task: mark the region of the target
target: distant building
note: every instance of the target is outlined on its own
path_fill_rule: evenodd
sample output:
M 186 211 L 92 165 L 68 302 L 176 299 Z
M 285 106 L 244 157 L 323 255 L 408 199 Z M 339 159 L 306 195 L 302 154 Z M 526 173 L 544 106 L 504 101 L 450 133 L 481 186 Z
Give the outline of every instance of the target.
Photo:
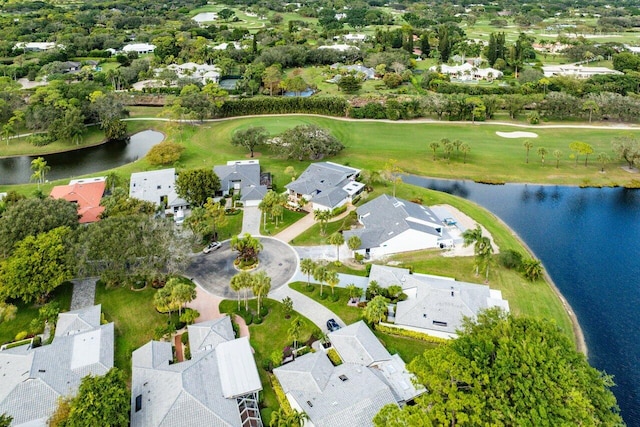
M 220 69 L 214 65 L 193 63 L 192 62 L 181 64 L 169 64 L 166 68 L 176 72 L 178 78 L 192 79 L 205 85 L 209 83 L 218 83 L 220 79 Z M 156 74 L 159 74 L 164 69 L 155 69 Z
M 467 80 L 490 80 L 502 78 L 503 74 L 500 70 L 492 68 L 479 68 L 467 62 L 460 65 L 451 66 L 444 64 L 437 66 L 433 66 L 429 68 L 429 71 L 435 72 L 439 72 L 464 81 Z
M 53 42 L 19 42 L 15 44 L 14 49 L 22 49 L 26 51 L 30 51 L 35 52 L 45 51 L 57 48 L 61 49 L 65 47 L 60 44 Z
M 345 71 L 363 75 L 366 80 L 370 80 L 375 79 L 375 69 L 361 65 L 344 65 L 337 63 L 330 66 L 331 69 L 343 70 Z
M 230 46 L 237 50 L 241 50 L 242 46 L 240 42 L 234 41 L 235 42 L 228 43 L 226 42 L 215 45 L 212 48 L 215 50 L 226 50 Z
M 70 181 L 69 185 L 55 186 L 50 193 L 50 197 L 57 199 L 64 199 L 75 204 L 77 207 L 80 224 L 96 222 L 100 220 L 100 216 L 105 208 L 100 205 L 101 199 L 104 194 L 106 186 L 106 177 L 98 177 L 96 178 L 82 179 Z
M 360 49 L 357 47 L 352 45 L 342 44 L 336 44 L 334 45 L 329 45 L 319 46 L 318 49 L 329 49 L 336 50 L 341 52 L 345 52 L 351 50 L 351 49 L 359 51 Z
M 354 43 L 360 42 L 364 42 L 365 41 L 367 36 L 364 34 L 354 34 L 350 33 L 348 34 L 342 36 L 342 37 L 345 42 Z
M 604 67 L 587 67 L 579 65 L 569 64 L 565 65 L 542 66 L 542 70 L 545 77 L 564 76 L 574 77 L 580 79 L 586 79 L 596 75 L 623 75 L 622 72 Z
M 442 338 L 453 338 L 458 337 L 456 331 L 461 327 L 465 317 L 474 319 L 480 311 L 490 308 L 497 307 L 509 312 L 509 301 L 503 300 L 500 290 L 490 289 L 488 286 L 457 281 L 451 278 L 411 273 L 409 269 L 372 265 L 369 282 L 375 281 L 379 286 L 386 288 L 392 285 L 400 285 L 407 296 L 407 300 L 398 302 L 395 309 L 393 326 L 422 332 Z
M 13 418 L 12 426 L 32 427 L 48 425 L 47 421 L 56 409 L 60 398 L 74 396 L 78 391 L 82 378 L 88 375 L 103 375 L 114 366 L 114 323 L 101 324 L 101 305 L 94 306 L 59 314 L 54 338 L 51 344 L 34 348 L 29 344 L 7 349 L 0 349 L 0 414 L 5 413 Z
M 353 198 L 364 190 L 364 184 L 355 181 L 361 170 L 331 162 L 319 162 L 312 164 L 294 181 L 284 186 L 288 189 L 289 203 L 297 205 L 302 198 L 313 203 L 313 210 L 331 210 L 351 202 Z
M 132 173 L 130 181 L 130 197 L 151 202 L 159 206 L 164 206 L 166 210 L 175 213 L 187 209 L 189 205 L 185 200 L 178 196 L 175 190 L 176 173 L 174 168 L 144 172 Z
M 135 52 L 140 55 L 146 54 L 153 53 L 156 47 L 155 45 L 146 43 L 136 43 L 125 45 L 122 49 L 123 53 Z
M 245 427 L 263 427 L 258 404 L 258 394 L 262 387 L 248 337 L 235 339 L 229 316 L 218 319 L 188 326 L 189 340 L 192 355 L 192 359 L 173 364 L 172 343 L 152 341 L 133 352 L 132 360 L 131 411 L 131 427 L 173 427 L 196 426 Z

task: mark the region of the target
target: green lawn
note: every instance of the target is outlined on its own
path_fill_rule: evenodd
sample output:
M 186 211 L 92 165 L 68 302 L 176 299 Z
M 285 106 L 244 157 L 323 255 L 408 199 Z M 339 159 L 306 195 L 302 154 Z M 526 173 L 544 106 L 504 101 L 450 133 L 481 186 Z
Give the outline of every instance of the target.
M 18 309 L 16 316 L 13 320 L 2 322 L 0 325 L 0 344 L 13 341 L 16 335 L 23 331 L 30 332 L 30 322 L 38 317 L 38 312 L 40 307 L 33 304 L 25 304 L 20 301 L 14 302 Z M 50 301 L 54 301 L 58 303 L 62 312 L 69 310 L 71 301 L 73 286 L 70 282 L 66 282 L 54 290 L 51 295 Z
M 264 221 L 264 214 L 261 218 L 261 227 L 263 234 L 267 235 L 274 235 L 285 229 L 296 222 L 301 219 L 309 213 L 303 211 L 303 212 L 294 211 L 287 209 L 283 209 L 283 217 L 281 220 L 279 217 L 277 227 L 275 221 L 271 219 L 267 219 L 266 227 Z
M 134 291 L 125 286 L 112 289 L 105 289 L 104 285 L 98 284 L 96 291 L 96 304 L 102 304 L 102 311 L 107 321 L 115 323 L 115 353 L 114 364 L 125 373 L 127 380 L 131 378 L 131 358 L 132 352 L 152 340 L 156 328 L 167 324 L 168 316 L 157 312 L 153 305 L 153 297 L 156 290 L 150 287 L 140 291 Z
M 374 330 L 374 334 L 381 340 L 384 345 L 391 354 L 399 354 L 406 363 L 410 362 L 417 356 L 423 354 L 425 350 L 431 349 L 437 347 L 438 344 L 417 340 L 412 338 L 392 335 L 384 333 Z
M 324 245 L 328 244 L 327 240 L 332 234 L 341 230 L 348 230 L 354 221 L 353 217 L 347 215 L 346 217 L 326 224 L 325 232 L 321 234 L 321 226 L 318 222 L 289 242 L 294 245 L 310 246 L 315 245 Z
M 362 317 L 362 309 L 357 307 L 347 306 L 348 296 L 347 289 L 336 287 L 333 292 L 340 297 L 338 301 L 334 302 L 331 298 L 331 288 L 327 285 L 323 285 L 323 294 L 327 295 L 325 299 L 320 298 L 320 285 L 316 284 L 312 284 L 313 290 L 312 292 L 307 291 L 307 282 L 295 282 L 288 285 L 293 289 L 309 297 L 325 306 L 337 315 L 347 324 L 351 324 L 359 321 Z
M 233 236 L 239 235 L 242 229 L 243 213 L 242 211 L 238 214 L 225 216 L 226 220 L 226 224 L 218 228 L 218 240 L 223 241 L 229 239 Z
M 263 388 L 262 415 L 264 424 L 269 425 L 271 413 L 279 408 L 275 394 L 270 384 L 265 366 L 274 351 L 281 351 L 287 346 L 292 344 L 288 336 L 291 320 L 285 319 L 281 302 L 265 298 L 264 305 L 269 308 L 269 313 L 259 325 L 251 324 L 249 327 L 251 344 L 255 352 L 255 358 Z M 306 342 L 313 335 L 318 338 L 321 332 L 313 323 L 304 316 L 294 313 L 292 319 L 297 315 L 301 317 L 303 325 L 301 329 L 301 342 Z M 220 303 L 220 311 L 230 313 L 237 309 L 237 300 L 225 300 Z M 251 300 L 250 305 L 255 310 L 256 300 Z

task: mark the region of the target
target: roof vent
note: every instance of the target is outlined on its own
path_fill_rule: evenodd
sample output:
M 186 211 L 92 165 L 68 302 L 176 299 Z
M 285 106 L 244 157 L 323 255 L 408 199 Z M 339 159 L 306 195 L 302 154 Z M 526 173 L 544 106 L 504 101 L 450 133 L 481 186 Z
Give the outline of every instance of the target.
M 342 382 L 344 382 L 348 380 L 348 377 L 347 376 L 343 374 L 344 375 L 340 375 L 339 378 Z
M 313 406 L 312 402 L 308 400 L 306 403 L 310 406 L 308 407 L 313 407 Z

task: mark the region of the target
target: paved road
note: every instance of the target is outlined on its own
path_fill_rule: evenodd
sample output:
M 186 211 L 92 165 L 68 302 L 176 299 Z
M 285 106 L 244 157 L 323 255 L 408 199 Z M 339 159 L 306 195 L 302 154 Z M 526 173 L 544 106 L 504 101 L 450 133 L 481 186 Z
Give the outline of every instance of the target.
M 310 258 L 315 261 L 319 260 L 336 261 L 336 247 L 333 245 L 318 245 L 316 246 L 294 246 L 293 248 L 297 253 L 300 259 L 306 258 Z M 342 256 L 348 256 L 348 249 L 345 244 L 341 247 L 340 254 Z
M 213 295 L 229 299 L 233 299 L 237 297 L 236 293 L 230 289 L 229 284 L 232 277 L 238 273 L 233 264 L 237 254 L 230 249 L 229 241 L 225 241 L 218 250 L 207 254 L 201 253 L 193 257 L 191 265 L 187 269 L 185 275 L 193 280 Z M 275 290 L 289 282 L 294 275 L 298 267 L 298 257 L 290 246 L 276 239 L 265 237 L 259 237 L 264 247 L 259 256 L 260 264 L 256 271 L 265 270 L 271 279 L 271 288 Z
M 260 236 L 260 227 L 261 211 L 256 205 L 255 207 L 243 207 L 243 217 L 242 234 L 248 233 L 254 236 Z

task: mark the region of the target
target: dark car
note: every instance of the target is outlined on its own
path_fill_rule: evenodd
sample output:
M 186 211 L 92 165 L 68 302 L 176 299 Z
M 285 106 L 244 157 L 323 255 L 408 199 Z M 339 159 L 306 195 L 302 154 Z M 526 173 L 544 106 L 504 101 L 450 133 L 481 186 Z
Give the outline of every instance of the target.
M 335 319 L 331 318 L 333 319 L 329 319 L 326 324 L 329 331 L 332 332 L 337 330 L 341 328 L 340 326 Z
M 222 244 L 220 242 L 214 241 L 209 244 L 203 249 L 203 253 L 207 254 L 220 248 Z

